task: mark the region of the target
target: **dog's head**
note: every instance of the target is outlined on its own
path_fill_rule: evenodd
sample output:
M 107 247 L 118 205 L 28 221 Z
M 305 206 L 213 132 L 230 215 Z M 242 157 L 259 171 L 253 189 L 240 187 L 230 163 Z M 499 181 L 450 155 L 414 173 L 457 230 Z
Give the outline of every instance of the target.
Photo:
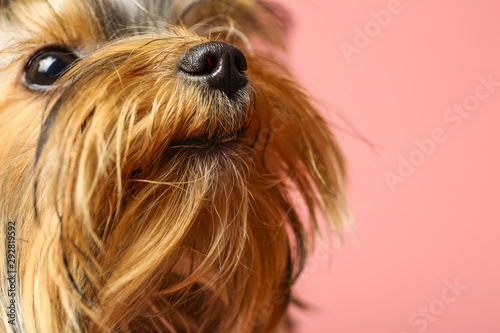
M 328 129 L 303 92 L 277 60 L 255 55 L 252 44 L 266 50 L 281 43 L 282 23 L 274 9 L 256 0 L 9 0 L 0 1 L 2 39 L 0 97 L 0 215 L 3 225 L 15 221 L 16 292 L 13 298 L 2 291 L 3 305 L 15 300 L 15 321 L 2 314 L 4 329 L 49 332 L 77 331 L 232 332 L 266 332 L 274 330 L 281 322 L 290 298 L 290 289 L 299 273 L 319 218 L 324 218 L 338 230 L 345 205 L 343 193 L 343 167 L 340 153 Z M 2 282 L 11 276 L 3 269 Z M 0 235 L 9 236 L 3 226 Z

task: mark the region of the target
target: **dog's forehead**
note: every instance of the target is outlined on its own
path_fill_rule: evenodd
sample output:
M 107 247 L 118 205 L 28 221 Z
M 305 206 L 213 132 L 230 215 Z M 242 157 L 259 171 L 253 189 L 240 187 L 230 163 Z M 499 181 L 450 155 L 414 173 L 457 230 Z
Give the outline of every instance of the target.
M 59 15 L 64 14 L 58 9 L 65 8 L 69 9 L 74 8 L 81 8 L 82 4 L 92 9 L 94 13 L 99 15 L 105 12 L 108 18 L 127 20 L 131 23 L 144 24 L 151 20 L 170 19 L 173 7 L 183 7 L 190 6 L 203 0 L 187 0 L 183 1 L 175 0 L 0 0 L 0 8 L 2 16 L 9 15 L 16 15 L 15 11 L 19 11 L 22 8 L 37 8 L 41 11 L 30 13 L 35 16 L 43 13 L 44 9 L 51 12 L 55 15 Z
M 0 0 L 0 8 L 4 9 L 14 4 L 19 5 L 26 5 L 36 3 L 45 4 L 49 6 L 54 6 L 54 4 L 59 3 L 69 6 L 78 2 L 84 2 L 93 7 L 106 8 L 110 10 L 120 10 L 124 13 L 127 13 L 132 16 L 137 16 L 148 10 L 149 14 L 156 15 L 160 9 L 161 13 L 165 13 L 165 9 L 178 5 L 180 5 L 175 3 L 186 3 L 190 5 L 197 2 L 201 2 L 203 0 L 186 0 L 182 1 L 176 0 L 70 0 L 72 1 L 64 0 Z
M 98 29 L 106 38 L 117 37 L 140 27 L 157 26 L 168 23 L 179 23 L 179 16 L 186 11 L 195 8 L 197 4 L 207 2 L 207 0 L 0 0 L 0 28 L 3 33 L 2 40 L 23 35 L 28 31 L 35 34 L 39 31 L 53 31 L 54 35 L 62 35 L 78 28 L 85 35 L 82 30 L 89 29 L 92 24 L 94 29 Z
M 113 8 L 117 11 L 123 16 L 127 16 L 136 20 L 145 16 L 154 17 L 159 15 L 164 16 L 170 17 L 172 5 L 175 5 L 172 0 L 101 0 L 104 6 L 104 7 Z M 193 2 L 195 1 L 189 0 L 185 2 Z
M 67 7 L 70 7 L 78 2 L 83 3 L 93 8 L 97 11 L 104 11 L 115 14 L 119 17 L 132 19 L 138 23 L 145 23 L 140 21 L 146 20 L 172 19 L 173 13 L 181 13 L 187 9 L 191 8 L 197 4 L 210 1 L 208 0 L 70 0 L 0 0 L 0 9 L 3 9 L 2 14 L 6 13 L 5 9 L 13 5 L 20 6 L 27 6 L 36 3 L 44 4 L 55 9 L 59 3 Z
M 171 21 L 173 18 L 173 13 L 172 9 L 178 1 L 172 0 L 95 0 L 87 1 L 91 7 L 92 6 L 96 12 L 100 11 L 112 15 L 123 24 L 128 24 L 143 25 L 151 22 L 164 21 Z M 187 0 L 186 3 L 192 3 L 197 2 L 197 0 Z

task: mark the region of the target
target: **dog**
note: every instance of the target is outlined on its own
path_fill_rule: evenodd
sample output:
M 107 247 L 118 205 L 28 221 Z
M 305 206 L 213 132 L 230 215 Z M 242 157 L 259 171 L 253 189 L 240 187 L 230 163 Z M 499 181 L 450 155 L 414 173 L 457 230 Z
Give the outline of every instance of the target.
M 1 323 L 3 332 L 280 332 L 286 329 L 287 307 L 293 302 L 292 289 L 323 222 L 340 235 L 348 209 L 344 193 L 345 169 L 343 156 L 334 137 L 309 95 L 298 85 L 281 60 L 289 20 L 282 8 L 259 0 L 0 0 L 0 23 L 2 50 L 0 54 L 0 208 L 2 247 L 0 265 Z

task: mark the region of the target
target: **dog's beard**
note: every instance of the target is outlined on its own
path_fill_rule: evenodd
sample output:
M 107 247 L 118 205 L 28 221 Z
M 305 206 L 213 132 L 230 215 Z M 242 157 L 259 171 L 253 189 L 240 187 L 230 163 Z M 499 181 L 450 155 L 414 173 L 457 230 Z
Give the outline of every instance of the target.
M 342 159 L 327 127 L 301 91 L 279 68 L 257 58 L 249 58 L 249 88 L 232 100 L 219 93 L 183 81 L 175 73 L 176 62 L 185 50 L 205 40 L 180 29 L 169 32 L 176 35 L 145 42 L 143 38 L 127 38 L 103 48 L 77 64 L 59 83 L 45 109 L 37 149 L 14 154 L 15 148 L 2 155 L 2 189 L 10 195 L 3 199 L 3 215 L 20 223 L 19 237 L 27 241 L 19 244 L 19 282 L 21 286 L 21 320 L 27 331 L 90 331 L 269 332 L 279 325 L 290 299 L 290 289 L 304 262 L 306 246 L 321 215 L 339 228 L 344 206 Z M 19 141 L 10 136 L 3 141 L 9 148 L 25 140 L 21 132 Z M 294 204 L 298 200 L 307 208 L 300 218 Z M 295 189 L 299 198 L 290 198 Z

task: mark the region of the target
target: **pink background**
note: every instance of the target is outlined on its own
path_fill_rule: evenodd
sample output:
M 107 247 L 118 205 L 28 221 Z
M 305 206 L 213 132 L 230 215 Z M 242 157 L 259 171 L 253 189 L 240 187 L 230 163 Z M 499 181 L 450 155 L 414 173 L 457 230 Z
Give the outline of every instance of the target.
M 372 333 L 500 333 L 500 176 L 500 130 L 500 86 L 490 88 L 495 90 L 487 97 L 483 96 L 489 90 L 478 88 L 484 99 L 474 106 L 474 95 L 481 76 L 500 83 L 500 2 L 495 0 L 402 0 L 390 22 L 379 29 L 372 13 L 391 7 L 391 0 L 280 0 L 295 18 L 288 61 L 301 83 L 327 104 L 334 105 L 373 143 L 380 146 L 377 153 L 353 135 L 339 134 L 349 167 L 349 196 L 355 220 L 355 231 L 348 231 L 343 245 L 326 259 L 320 252 L 313 255 L 299 286 L 299 294 L 316 306 L 315 312 L 298 314 L 299 332 Z M 385 177 L 387 171 L 397 175 L 401 157 L 407 160 L 411 157 L 418 166 L 409 171 L 391 188 Z M 458 124 L 444 118 L 453 106 L 465 102 L 477 108 Z M 371 28 L 369 40 L 358 40 L 358 52 L 348 59 L 341 50 L 341 44 L 355 46 L 356 27 L 363 29 Z M 430 144 L 434 129 L 440 129 L 442 142 Z M 427 143 L 428 155 L 421 154 L 415 140 Z M 331 112 L 328 118 L 337 125 L 346 126 Z M 460 287 L 450 289 L 450 283 Z

